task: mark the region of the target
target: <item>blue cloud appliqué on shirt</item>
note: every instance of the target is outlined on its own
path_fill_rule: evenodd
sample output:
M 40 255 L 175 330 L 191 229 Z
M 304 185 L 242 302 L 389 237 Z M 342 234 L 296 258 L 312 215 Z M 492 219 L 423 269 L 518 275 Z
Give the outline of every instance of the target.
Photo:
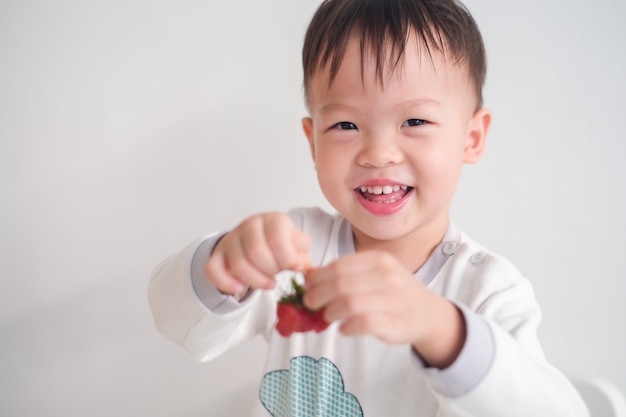
M 291 359 L 289 370 L 280 370 L 267 373 L 263 378 L 260 391 L 261 402 L 273 417 L 363 417 L 363 411 L 355 396 L 345 391 L 342 375 L 334 363 L 324 357 L 318 360 L 307 356 L 300 356 Z

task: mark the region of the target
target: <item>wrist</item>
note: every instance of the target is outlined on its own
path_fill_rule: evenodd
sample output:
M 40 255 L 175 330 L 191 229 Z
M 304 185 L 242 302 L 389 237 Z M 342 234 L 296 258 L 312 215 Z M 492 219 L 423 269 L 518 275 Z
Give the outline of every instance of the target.
M 412 345 L 427 366 L 442 369 L 449 367 L 456 360 L 464 346 L 466 338 L 466 325 L 464 317 L 461 311 L 452 303 L 444 299 L 440 299 L 441 302 L 437 308 L 433 310 L 433 318 L 426 336 L 421 340 L 412 344 Z

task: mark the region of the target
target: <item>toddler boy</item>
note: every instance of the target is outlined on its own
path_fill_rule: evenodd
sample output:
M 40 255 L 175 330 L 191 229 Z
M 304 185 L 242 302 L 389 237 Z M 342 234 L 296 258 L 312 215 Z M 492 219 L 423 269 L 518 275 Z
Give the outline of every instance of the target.
M 572 417 L 588 415 L 585 406 L 567 379 L 546 361 L 536 335 L 541 315 L 530 284 L 511 263 L 477 244 L 453 225 L 448 213 L 463 164 L 477 162 L 483 151 L 492 115 L 481 104 L 486 69 L 484 48 L 479 31 L 469 12 L 454 0 L 325 0 L 309 24 L 303 50 L 304 84 L 309 115 L 302 122 L 323 194 L 338 213 L 333 215 L 316 208 L 298 208 L 286 213 L 264 213 L 250 217 L 231 231 L 205 237 L 162 263 L 154 273 L 148 294 L 159 331 L 201 360 L 209 360 L 256 334 L 263 334 L 270 344 L 264 374 L 260 382 L 256 416 L 554 416 Z M 304 271 L 305 307 L 321 311 L 330 326 L 321 332 L 296 333 L 286 338 L 276 331 L 276 302 L 289 289 L 293 271 Z

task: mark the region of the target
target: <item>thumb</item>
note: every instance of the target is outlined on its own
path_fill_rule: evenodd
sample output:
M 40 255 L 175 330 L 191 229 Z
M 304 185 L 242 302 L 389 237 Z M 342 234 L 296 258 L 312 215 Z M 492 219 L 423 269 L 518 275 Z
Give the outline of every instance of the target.
M 300 271 L 304 271 L 310 267 L 310 258 L 309 254 L 311 246 L 311 240 L 309 236 L 305 233 L 299 229 L 295 229 L 292 240 L 295 248 L 298 260 L 296 264 L 294 269 Z

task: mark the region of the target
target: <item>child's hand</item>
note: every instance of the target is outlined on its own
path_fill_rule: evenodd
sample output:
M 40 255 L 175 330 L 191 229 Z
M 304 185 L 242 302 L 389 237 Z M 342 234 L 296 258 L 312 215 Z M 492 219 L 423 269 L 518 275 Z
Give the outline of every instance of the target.
M 292 270 L 303 270 L 309 266 L 309 257 L 310 239 L 306 234 L 296 227 L 288 216 L 282 213 L 267 213 L 253 216 L 245 220 L 220 240 L 216 246 L 205 267 L 205 273 L 210 281 L 222 292 L 228 294 L 239 294 L 249 288 L 272 289 L 275 284 L 274 274 L 287 269 Z
M 373 335 L 386 342 L 395 344 L 410 343 L 430 366 L 444 367 L 452 363 L 460 351 L 465 339 L 464 321 L 461 314 L 453 304 L 428 289 L 392 255 L 381 251 L 368 251 L 344 257 L 324 267 L 312 270 L 307 274 L 305 286 L 306 290 L 304 300 L 307 307 L 313 309 L 325 308 L 324 318 L 329 322 L 341 320 L 341 332 L 347 335 Z

